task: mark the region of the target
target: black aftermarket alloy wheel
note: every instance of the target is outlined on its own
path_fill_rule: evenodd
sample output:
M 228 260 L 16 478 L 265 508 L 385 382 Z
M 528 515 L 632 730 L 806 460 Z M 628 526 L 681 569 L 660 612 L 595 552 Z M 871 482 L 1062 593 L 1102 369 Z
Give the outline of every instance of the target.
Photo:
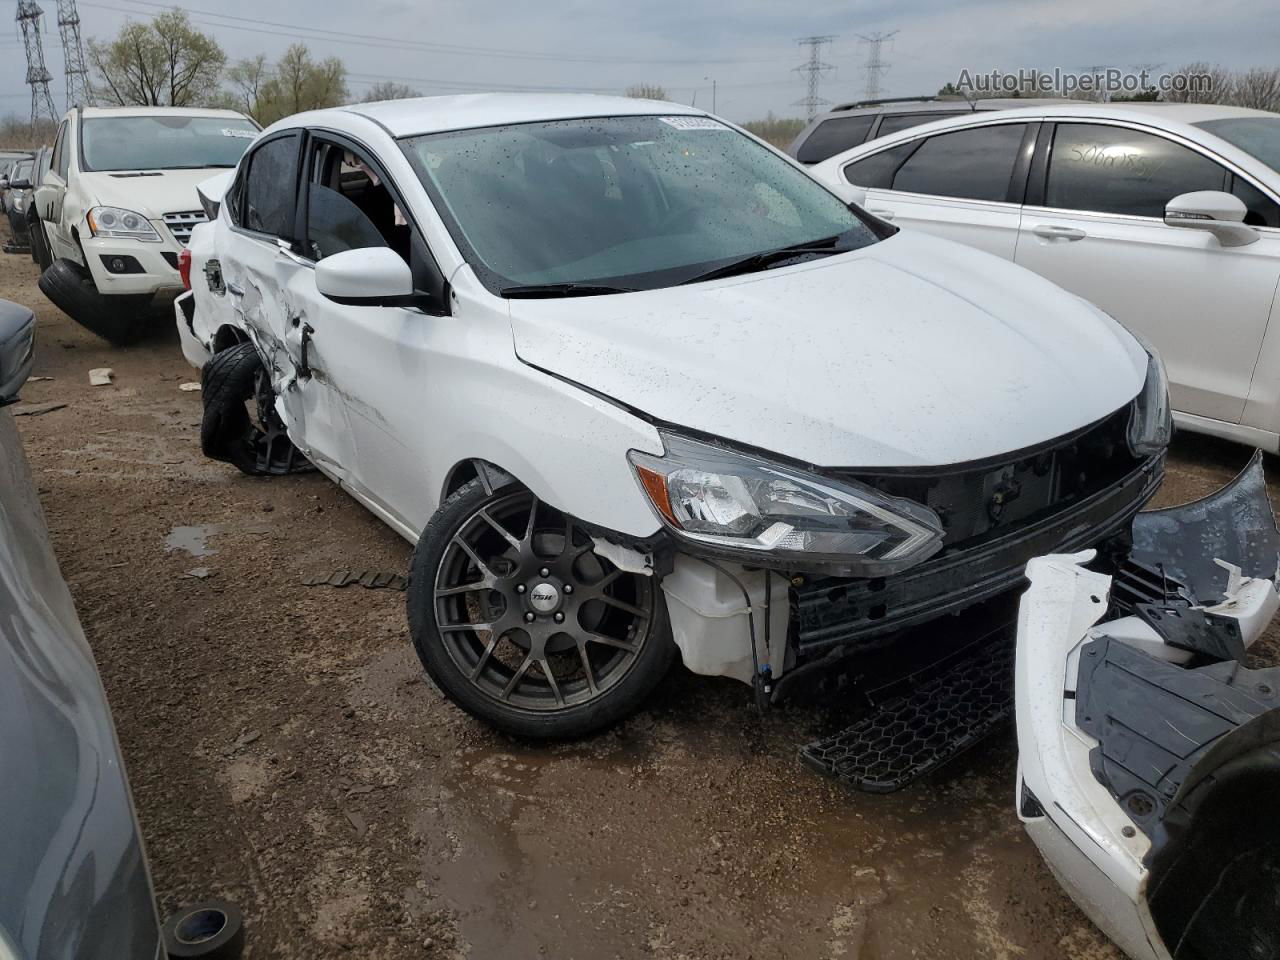
M 674 654 L 659 588 L 651 576 L 623 571 L 593 552 L 593 541 L 579 523 L 514 483 L 491 493 L 476 479 L 448 499 L 429 523 L 414 554 L 408 597 L 409 617 L 414 644 L 427 671 L 449 697 L 468 712 L 511 734 L 542 738 L 575 737 L 603 728 L 633 711 L 666 673 Z

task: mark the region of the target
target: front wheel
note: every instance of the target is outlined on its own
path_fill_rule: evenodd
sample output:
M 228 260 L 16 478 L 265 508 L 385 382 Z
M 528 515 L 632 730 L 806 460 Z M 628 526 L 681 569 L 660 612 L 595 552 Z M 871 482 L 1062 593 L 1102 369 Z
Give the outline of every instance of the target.
M 412 640 L 424 667 L 448 697 L 466 711 L 508 734 L 539 739 L 580 737 L 609 726 L 633 712 L 666 674 L 675 655 L 660 590 L 653 577 L 623 571 L 593 552 L 593 540 L 575 519 L 539 501 L 531 492 L 513 483 L 491 492 L 477 479 L 462 487 L 442 505 L 423 532 L 413 556 L 407 601 Z

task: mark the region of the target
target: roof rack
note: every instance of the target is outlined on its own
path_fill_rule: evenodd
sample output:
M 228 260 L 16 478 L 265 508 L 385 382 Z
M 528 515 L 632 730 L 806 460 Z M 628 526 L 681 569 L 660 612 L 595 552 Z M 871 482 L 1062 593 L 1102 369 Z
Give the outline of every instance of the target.
M 841 103 L 831 108 L 833 112 L 837 111 L 903 103 L 916 103 L 956 101 L 966 102 L 972 106 L 972 102 L 962 95 L 949 95 L 945 96 L 933 95 L 913 96 L 864 100 Z

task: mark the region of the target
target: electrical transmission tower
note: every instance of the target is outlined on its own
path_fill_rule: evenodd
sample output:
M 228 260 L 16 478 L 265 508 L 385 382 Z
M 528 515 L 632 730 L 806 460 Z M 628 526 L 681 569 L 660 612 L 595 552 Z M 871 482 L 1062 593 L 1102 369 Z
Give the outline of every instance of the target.
M 92 98 L 80 29 L 80 21 L 75 0 L 57 0 L 58 15 L 57 19 L 64 56 L 67 107 L 91 105 Z
M 37 121 L 44 115 L 56 123 L 57 118 L 49 87 L 51 76 L 45 64 L 40 28 L 40 22 L 43 12 L 34 0 L 18 0 L 16 20 L 21 26 L 27 63 L 26 83 L 31 86 L 31 118 L 32 136 L 36 135 Z
M 808 120 L 813 120 L 819 106 L 830 103 L 818 95 L 820 79 L 835 68 L 821 59 L 822 47 L 830 43 L 836 38 L 832 35 L 804 37 L 798 40 L 800 47 L 809 47 L 809 57 L 806 62 L 794 68 L 795 72 L 807 75 L 807 97 L 797 101 L 793 105 L 805 107 Z
M 859 35 L 860 39 L 869 46 L 869 53 L 866 68 L 867 77 L 865 91 L 865 99 L 870 100 L 879 99 L 881 91 L 881 78 L 891 65 L 882 59 L 882 46 L 886 41 L 890 41 L 899 31 L 895 30 L 888 33 L 882 33 L 878 32 L 867 35 Z

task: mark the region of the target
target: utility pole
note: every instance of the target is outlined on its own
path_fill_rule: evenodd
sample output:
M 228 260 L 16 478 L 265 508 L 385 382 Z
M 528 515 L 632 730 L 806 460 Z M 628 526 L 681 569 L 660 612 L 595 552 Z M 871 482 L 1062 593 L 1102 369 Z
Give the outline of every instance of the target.
M 80 29 L 80 21 L 75 0 L 57 0 L 58 15 L 57 20 L 63 49 L 66 86 L 66 107 L 92 105 L 92 98 Z
M 808 120 L 812 120 L 816 114 L 818 107 L 830 103 L 818 95 L 820 79 L 835 68 L 821 59 L 822 47 L 832 42 L 837 37 L 830 35 L 805 37 L 798 40 L 800 47 L 809 47 L 809 56 L 806 62 L 794 68 L 794 72 L 807 76 L 807 96 L 797 101 L 793 105 L 805 107 Z
M 40 30 L 40 21 L 43 11 L 34 0 L 18 0 L 16 19 L 21 27 L 27 64 L 26 82 L 31 88 L 31 136 L 36 138 L 38 121 L 45 115 L 56 124 L 57 117 L 48 85 L 52 78 L 45 63 Z
M 881 92 L 881 76 L 888 71 L 890 64 L 882 60 L 882 46 L 886 41 L 890 41 L 900 31 L 894 30 L 888 33 L 859 34 L 860 39 L 868 45 L 869 51 L 866 69 L 867 76 L 865 91 L 865 100 L 878 100 Z

